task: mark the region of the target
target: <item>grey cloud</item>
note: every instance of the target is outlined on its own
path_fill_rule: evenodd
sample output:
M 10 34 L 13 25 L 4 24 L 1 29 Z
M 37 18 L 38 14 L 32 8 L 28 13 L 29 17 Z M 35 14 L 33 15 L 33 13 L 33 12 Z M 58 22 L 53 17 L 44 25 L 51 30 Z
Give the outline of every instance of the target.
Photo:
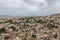
M 0 15 L 13 15 L 13 16 L 17 16 L 18 15 L 18 16 L 39 16 L 42 15 L 43 17 L 44 15 L 49 15 L 49 14 L 58 13 L 60 12 L 60 5 L 59 5 L 60 4 L 60 0 L 43 0 L 42 2 L 41 0 L 39 1 L 39 0 L 38 1 L 36 0 L 36 1 L 35 0 L 32 1 L 32 0 L 0 0 Z M 17 1 L 17 2 L 16 1 Z M 36 1 L 37 1 L 37 2 Z

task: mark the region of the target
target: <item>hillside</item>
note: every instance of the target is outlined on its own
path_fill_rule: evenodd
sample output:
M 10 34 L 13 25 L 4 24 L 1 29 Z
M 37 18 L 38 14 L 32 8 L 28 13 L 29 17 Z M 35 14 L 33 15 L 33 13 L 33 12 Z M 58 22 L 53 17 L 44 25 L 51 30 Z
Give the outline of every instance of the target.
M 60 14 L 53 14 L 53 15 L 48 15 L 48 16 L 34 16 L 34 17 L 24 17 L 24 18 L 20 18 L 20 17 L 5 18 L 4 20 L 3 18 L 0 19 L 0 35 L 1 35 L 0 37 L 2 38 L 0 38 L 2 40 L 4 35 L 6 37 L 4 38 L 5 40 L 14 40 L 14 39 L 17 39 L 17 40 L 19 39 L 19 40 L 60 40 Z M 7 36 L 8 36 L 8 37 Z M 6 38 L 7 37 L 7 38 Z

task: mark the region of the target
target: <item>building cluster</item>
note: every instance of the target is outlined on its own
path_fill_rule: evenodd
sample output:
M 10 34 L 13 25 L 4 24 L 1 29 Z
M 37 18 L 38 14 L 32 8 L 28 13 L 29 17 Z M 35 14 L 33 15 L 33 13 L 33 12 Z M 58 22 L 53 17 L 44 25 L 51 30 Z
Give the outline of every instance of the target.
M 49 16 L 45 16 L 31 17 L 27 17 L 21 18 L 17 17 L 7 18 L 0 18 L 0 40 L 60 40 L 60 15 L 56 16 L 51 16 L 53 15 Z

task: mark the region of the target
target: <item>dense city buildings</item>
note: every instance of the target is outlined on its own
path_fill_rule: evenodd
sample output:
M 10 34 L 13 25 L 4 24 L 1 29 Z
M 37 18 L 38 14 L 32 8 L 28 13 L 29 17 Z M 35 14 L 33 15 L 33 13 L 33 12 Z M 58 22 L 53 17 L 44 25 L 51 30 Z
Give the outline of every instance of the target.
M 22 18 L 18 17 L 4 18 L 0 18 L 0 40 L 60 40 L 60 14 L 56 14 L 54 15 L 44 16 L 40 16 L 28 17 L 24 17 Z

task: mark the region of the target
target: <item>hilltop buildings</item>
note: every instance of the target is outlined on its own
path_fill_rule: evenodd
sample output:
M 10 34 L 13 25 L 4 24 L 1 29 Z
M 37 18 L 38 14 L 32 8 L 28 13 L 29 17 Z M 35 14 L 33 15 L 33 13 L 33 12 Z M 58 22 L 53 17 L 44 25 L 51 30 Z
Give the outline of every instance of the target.
M 8 18 L 2 19 L 1 17 L 0 22 L 0 40 L 60 40 L 60 17 L 58 16 L 47 16 L 43 17 L 42 16 L 38 17 L 30 17 L 18 18 L 19 17 Z

